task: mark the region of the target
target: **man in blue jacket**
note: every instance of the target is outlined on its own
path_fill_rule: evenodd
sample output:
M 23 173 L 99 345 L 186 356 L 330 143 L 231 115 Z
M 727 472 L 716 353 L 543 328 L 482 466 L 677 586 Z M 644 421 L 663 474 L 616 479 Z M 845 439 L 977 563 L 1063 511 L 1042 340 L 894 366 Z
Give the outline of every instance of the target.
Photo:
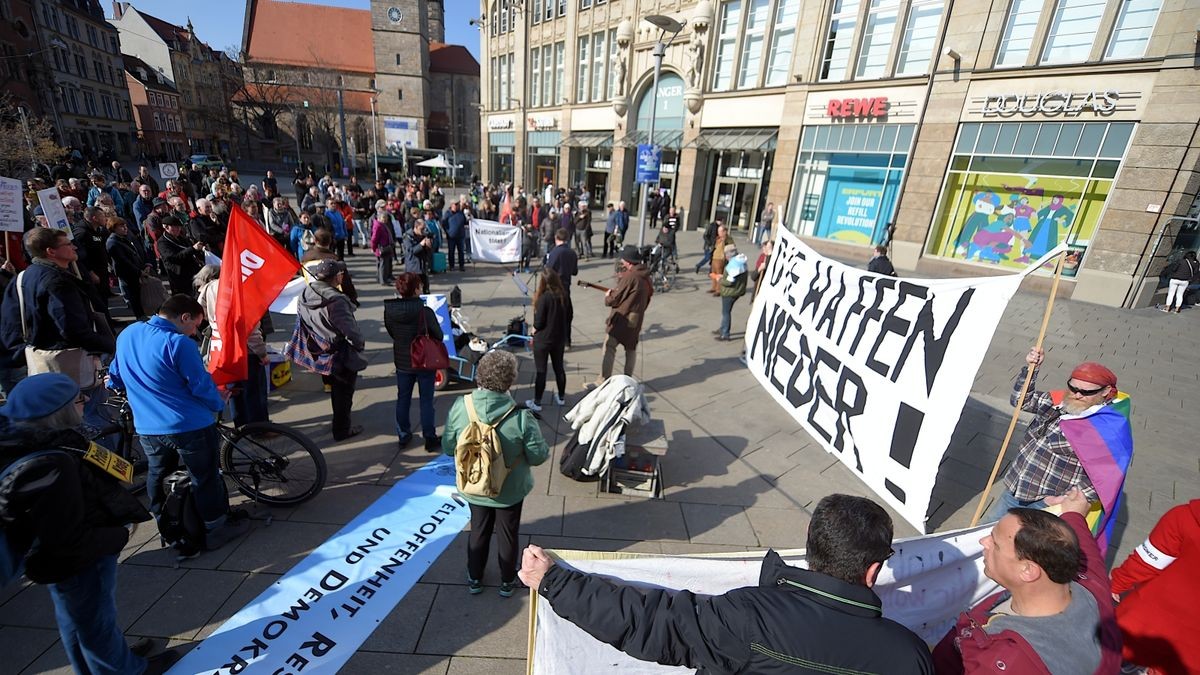
M 191 338 L 205 318 L 203 308 L 195 299 L 179 293 L 168 299 L 148 322 L 132 324 L 118 337 L 115 356 L 109 367 L 110 387 L 125 390 L 134 415 L 135 426 L 148 460 L 147 481 L 151 512 L 158 518 L 165 500 L 161 479 L 176 470 L 181 458 L 191 477 L 196 508 L 206 527 L 206 548 L 212 551 L 246 532 L 249 524 L 247 520 L 227 521 L 229 509 L 227 492 L 218 465 L 219 438 L 214 416 L 224 408 L 228 393 L 219 391 L 205 367 L 196 344 Z
M 458 202 L 451 202 L 445 216 L 445 228 L 448 241 L 448 269 L 453 269 L 455 265 L 455 251 L 458 250 L 459 272 L 465 271 L 465 256 L 468 221 Z

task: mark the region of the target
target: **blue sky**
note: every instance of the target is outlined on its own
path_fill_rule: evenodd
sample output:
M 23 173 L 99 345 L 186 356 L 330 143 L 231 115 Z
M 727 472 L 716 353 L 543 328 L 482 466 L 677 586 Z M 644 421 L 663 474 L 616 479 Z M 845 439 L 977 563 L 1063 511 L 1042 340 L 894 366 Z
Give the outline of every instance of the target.
M 190 16 L 197 35 L 215 49 L 223 51 L 227 46 L 240 46 L 246 5 L 245 0 L 208 0 L 201 4 L 171 0 L 133 0 L 132 4 L 140 10 L 179 25 L 185 25 Z M 474 0 L 444 0 L 445 5 L 447 42 L 466 46 L 478 61 L 480 41 L 479 31 L 468 24 L 468 20 L 478 16 L 479 4 Z M 370 5 L 369 0 L 309 0 L 309 4 L 320 4 L 367 9 Z M 111 13 L 111 2 L 101 2 L 106 12 Z

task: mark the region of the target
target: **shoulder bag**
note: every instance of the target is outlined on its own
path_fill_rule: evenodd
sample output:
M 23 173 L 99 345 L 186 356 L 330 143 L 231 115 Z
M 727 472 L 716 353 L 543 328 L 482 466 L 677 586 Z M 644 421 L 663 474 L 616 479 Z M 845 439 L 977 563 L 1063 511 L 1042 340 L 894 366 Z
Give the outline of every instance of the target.
M 418 335 L 414 337 L 410 345 L 410 354 L 411 368 L 415 370 L 439 370 L 448 368 L 450 364 L 447 348 L 443 342 L 432 338 L 429 334 L 425 319 L 426 308 L 422 306 L 418 313 Z

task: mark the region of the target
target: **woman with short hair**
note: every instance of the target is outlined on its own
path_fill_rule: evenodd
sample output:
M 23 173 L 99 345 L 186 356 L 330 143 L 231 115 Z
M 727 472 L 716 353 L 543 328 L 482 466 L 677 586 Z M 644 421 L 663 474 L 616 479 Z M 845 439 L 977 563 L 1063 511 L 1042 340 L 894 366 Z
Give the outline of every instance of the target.
M 497 497 L 491 498 L 463 494 L 471 513 L 471 530 L 468 542 L 468 592 L 474 595 L 483 592 L 482 582 L 492 534 L 496 529 L 501 580 L 499 595 L 510 598 L 514 593 L 518 560 L 519 524 L 523 500 L 533 488 L 533 477 L 530 468 L 546 461 L 549 451 L 536 418 L 527 410 L 519 409 L 507 392 L 516 380 L 518 369 L 516 357 L 510 352 L 495 350 L 485 354 L 477 364 L 475 380 L 478 388 L 455 402 L 449 413 L 443 430 L 442 445 L 445 454 L 454 456 L 459 435 L 471 422 L 471 409 L 480 422 L 494 426 L 501 443 L 504 462 L 509 472 Z

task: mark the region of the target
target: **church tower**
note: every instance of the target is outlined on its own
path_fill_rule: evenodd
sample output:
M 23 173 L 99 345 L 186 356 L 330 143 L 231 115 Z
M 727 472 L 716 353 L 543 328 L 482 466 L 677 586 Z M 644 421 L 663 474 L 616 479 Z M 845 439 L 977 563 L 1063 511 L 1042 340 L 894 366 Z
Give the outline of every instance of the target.
M 430 10 L 426 7 L 435 3 L 424 0 L 371 0 L 371 23 L 376 75 L 375 86 L 379 91 L 378 108 L 384 134 L 381 145 L 392 146 L 396 140 L 403 138 L 409 147 L 426 147 L 426 122 L 429 110 L 428 89 L 429 53 L 428 44 Z M 440 0 L 438 6 L 438 30 L 443 32 Z
M 427 19 L 429 40 L 433 42 L 445 43 L 445 10 L 443 0 L 425 0 Z

